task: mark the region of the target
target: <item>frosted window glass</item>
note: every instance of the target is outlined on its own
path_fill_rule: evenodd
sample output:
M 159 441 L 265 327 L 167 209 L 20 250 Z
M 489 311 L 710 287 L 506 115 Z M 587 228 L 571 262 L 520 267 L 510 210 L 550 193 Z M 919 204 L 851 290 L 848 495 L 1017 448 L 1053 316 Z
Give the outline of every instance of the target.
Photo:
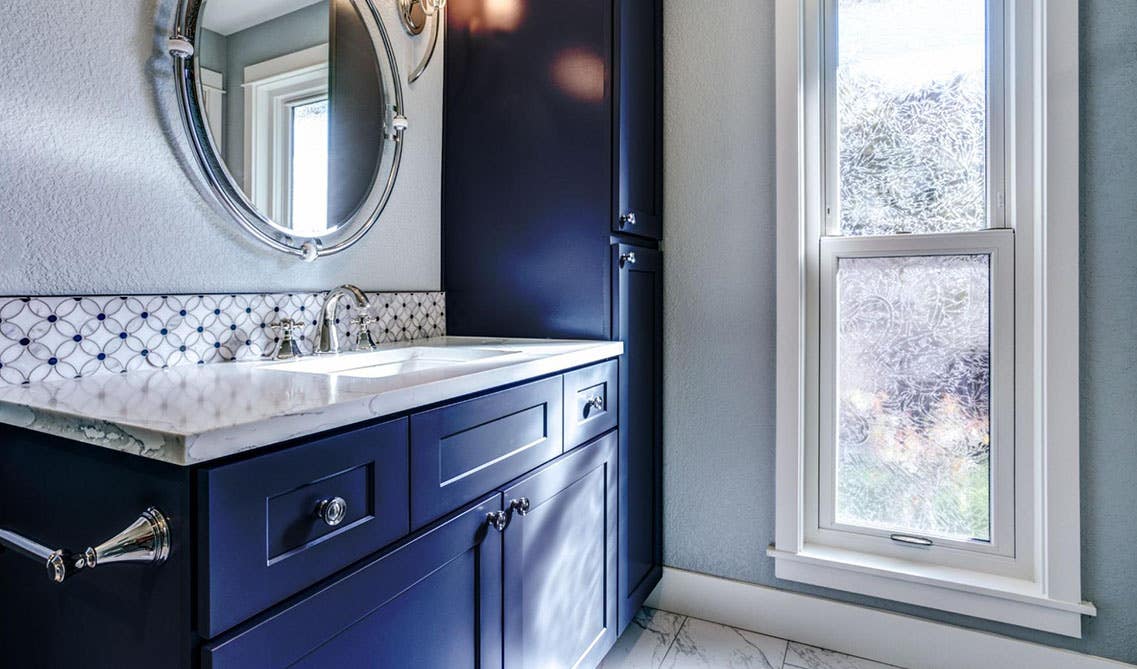
M 961 540 L 990 540 L 990 473 L 991 451 L 990 412 L 990 258 L 985 254 L 838 259 L 837 401 L 838 409 L 836 517 L 838 523 Z
M 301 105 L 292 108 L 291 205 L 291 228 L 301 235 L 316 236 L 327 233 L 328 180 L 328 104 L 327 99 Z
M 986 0 L 839 0 L 837 25 L 838 63 L 836 78 L 840 229 L 842 235 L 881 235 L 901 232 L 922 233 L 974 230 L 987 227 L 986 162 Z

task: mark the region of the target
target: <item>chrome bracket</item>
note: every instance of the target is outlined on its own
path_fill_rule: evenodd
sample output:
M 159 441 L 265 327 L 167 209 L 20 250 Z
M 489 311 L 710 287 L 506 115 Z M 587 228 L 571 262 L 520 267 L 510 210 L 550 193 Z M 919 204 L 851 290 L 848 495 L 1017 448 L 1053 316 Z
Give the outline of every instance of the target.
M 176 34 L 168 38 L 167 43 L 167 50 L 172 57 L 180 59 L 187 59 L 192 58 L 195 54 L 195 48 L 191 41 L 182 35 Z
M 142 513 L 140 517 L 124 530 L 101 544 L 78 552 L 47 548 L 30 539 L 11 531 L 0 529 L 0 548 L 5 548 L 30 559 L 42 561 L 46 568 L 50 579 L 56 583 L 62 583 L 82 570 L 90 570 L 100 565 L 119 563 L 161 565 L 168 559 L 171 548 L 171 535 L 168 521 L 158 509 L 151 507 Z
M 423 33 L 428 23 L 432 24 L 427 50 L 422 59 L 408 77 L 408 82 L 412 84 L 416 82 L 425 71 L 432 59 L 436 49 L 440 31 L 440 26 L 447 0 L 398 0 L 397 4 L 401 21 L 408 35 L 417 37 Z

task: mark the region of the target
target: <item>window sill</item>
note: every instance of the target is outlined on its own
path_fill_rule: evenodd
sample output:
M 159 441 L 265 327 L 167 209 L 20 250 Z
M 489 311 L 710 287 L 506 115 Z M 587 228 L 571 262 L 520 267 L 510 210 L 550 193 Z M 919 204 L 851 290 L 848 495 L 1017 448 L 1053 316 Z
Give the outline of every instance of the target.
M 767 552 L 776 562 L 775 575 L 781 579 L 891 600 L 1078 638 L 1082 636 L 1082 616 L 1096 616 L 1096 608 L 1088 602 L 1069 602 L 1046 597 L 1038 583 L 1032 581 L 925 564 L 817 545 L 807 545 L 797 553 L 778 550 L 772 545 Z

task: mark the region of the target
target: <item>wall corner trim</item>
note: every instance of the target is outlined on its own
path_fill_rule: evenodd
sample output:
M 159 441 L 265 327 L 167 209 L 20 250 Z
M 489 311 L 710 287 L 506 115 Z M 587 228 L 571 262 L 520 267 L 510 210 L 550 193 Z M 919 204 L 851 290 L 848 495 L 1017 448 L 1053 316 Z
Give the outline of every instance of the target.
M 979 666 L 1008 667 L 1030 667 L 1034 669 L 1135 669 L 1135 665 L 886 611 L 669 567 L 664 567 L 662 581 L 647 600 L 647 606 L 906 667 L 926 669 L 954 669 Z

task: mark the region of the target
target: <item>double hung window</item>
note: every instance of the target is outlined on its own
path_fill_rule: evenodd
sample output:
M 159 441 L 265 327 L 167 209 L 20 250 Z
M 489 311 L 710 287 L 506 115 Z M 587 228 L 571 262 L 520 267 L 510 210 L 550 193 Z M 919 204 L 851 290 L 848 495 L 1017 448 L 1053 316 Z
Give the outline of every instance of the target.
M 778 290 L 777 538 L 770 550 L 778 577 L 1075 636 L 1081 634 L 1081 616 L 1095 614 L 1080 594 L 1077 331 L 1066 319 L 1077 313 L 1077 9 L 1063 0 L 777 0 Z
M 922 559 L 951 561 L 952 551 L 1014 556 L 1013 299 L 1014 232 L 1005 226 L 1002 59 L 1001 0 L 825 0 L 823 82 L 825 213 L 820 243 L 818 496 L 819 532 L 832 544 L 879 550 Z

